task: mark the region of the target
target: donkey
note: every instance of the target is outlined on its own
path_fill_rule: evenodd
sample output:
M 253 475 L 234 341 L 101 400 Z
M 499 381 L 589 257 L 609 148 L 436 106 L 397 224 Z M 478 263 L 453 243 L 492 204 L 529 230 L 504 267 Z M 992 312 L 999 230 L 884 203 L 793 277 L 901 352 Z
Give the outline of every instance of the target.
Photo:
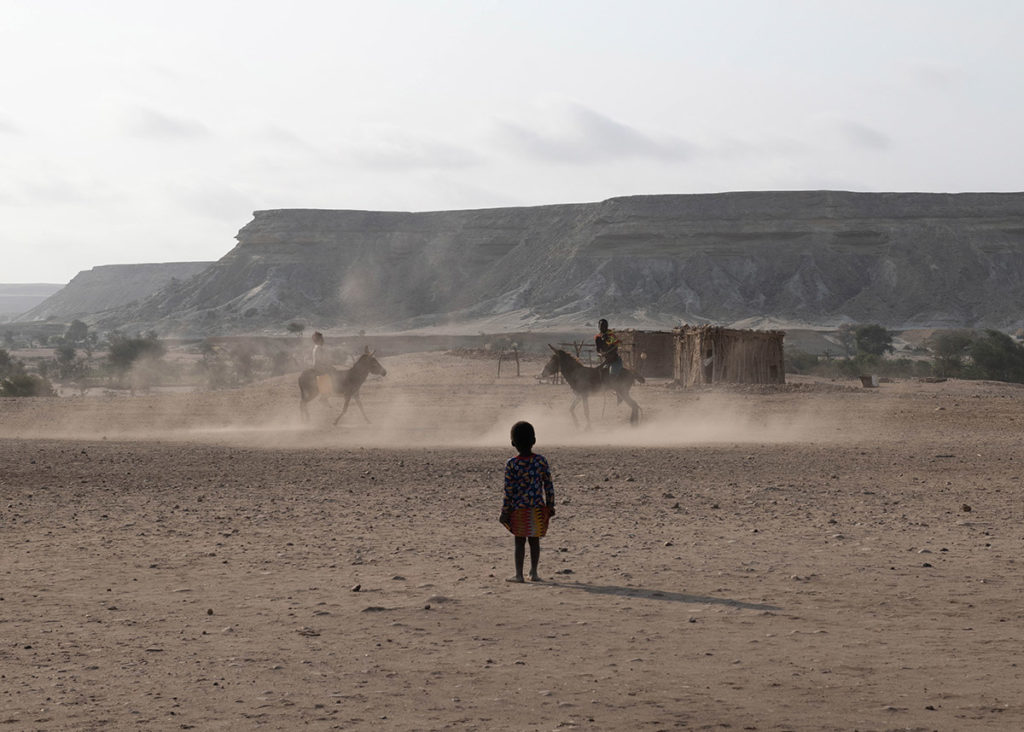
M 300 392 L 300 411 L 304 421 L 308 421 L 309 417 L 307 403 L 318 396 L 340 395 L 344 397 L 344 404 L 342 410 L 333 423 L 336 426 L 348 408 L 350 401 L 354 400 L 367 423 L 371 422 L 363 409 L 359 396 L 359 390 L 369 374 L 385 376 L 387 372 L 374 356 L 374 352 L 367 347 L 350 369 L 344 370 L 333 369 L 326 375 L 331 378 L 318 381 L 318 372 L 314 369 L 307 369 L 300 374 L 298 381 Z
M 578 359 L 567 352 L 549 345 L 554 354 L 542 370 L 541 377 L 548 377 L 560 373 L 571 388 L 574 396 L 570 406 L 570 413 L 577 428 L 579 424 L 575 412 L 576 406 L 582 401 L 587 428 L 590 428 L 588 397 L 605 390 L 609 390 L 615 393 L 619 401 L 625 401 L 631 408 L 630 423 L 634 425 L 639 423 L 642 410 L 634 399 L 630 397 L 629 392 L 634 382 L 644 383 L 644 378 L 625 368 L 616 375 L 612 375 L 601 368 L 584 366 Z

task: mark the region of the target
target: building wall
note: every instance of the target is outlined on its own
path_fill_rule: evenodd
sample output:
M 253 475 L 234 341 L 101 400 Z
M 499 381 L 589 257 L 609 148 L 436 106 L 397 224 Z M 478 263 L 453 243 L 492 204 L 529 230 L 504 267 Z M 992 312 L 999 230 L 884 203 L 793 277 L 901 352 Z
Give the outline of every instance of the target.
M 628 329 L 617 332 L 620 342 L 619 352 L 625 367 L 646 378 L 674 378 L 675 335 L 671 332 L 663 331 L 645 331 Z M 646 354 L 646 358 L 641 358 L 641 354 Z
M 674 379 L 683 386 L 722 383 L 759 383 L 764 384 L 785 383 L 785 373 L 783 343 L 784 333 L 780 331 L 752 331 L 728 329 L 714 326 L 685 326 L 674 330 L 675 346 Z

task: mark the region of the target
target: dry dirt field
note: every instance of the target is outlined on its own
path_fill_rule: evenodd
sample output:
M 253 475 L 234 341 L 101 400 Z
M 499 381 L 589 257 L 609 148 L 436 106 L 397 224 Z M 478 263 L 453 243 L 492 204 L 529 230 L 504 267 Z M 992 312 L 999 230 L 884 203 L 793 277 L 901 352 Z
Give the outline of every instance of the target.
M 523 376 L 495 378 L 495 362 L 433 353 L 381 358 L 389 374 L 366 382 L 362 396 L 371 426 L 353 409 L 332 429 L 333 410 L 314 402 L 310 425 L 299 422 L 294 377 L 224 392 L 0 401 L 0 730 L 244 729 L 533 730 L 1024 730 L 1024 603 L 1022 503 L 1024 388 L 973 382 L 883 384 L 878 389 L 805 380 L 776 390 L 680 391 L 658 382 L 634 388 L 646 421 L 633 430 L 612 399 L 592 404 L 594 429 L 577 433 L 568 415 L 569 387 L 536 383 L 539 362 L 524 364 Z M 512 585 L 512 540 L 497 521 L 510 424 L 530 419 L 553 470 L 559 509 L 540 557 L 543 582 Z

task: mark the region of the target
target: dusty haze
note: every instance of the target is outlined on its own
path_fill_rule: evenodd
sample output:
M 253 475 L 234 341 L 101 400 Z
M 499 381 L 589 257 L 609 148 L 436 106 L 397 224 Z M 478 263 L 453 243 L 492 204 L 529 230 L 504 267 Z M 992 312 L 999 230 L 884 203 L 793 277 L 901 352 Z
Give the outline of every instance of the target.
M 1024 726 L 1016 648 L 1023 642 L 1019 558 L 1024 547 L 1019 440 L 1024 389 L 1013 385 L 963 382 L 883 384 L 878 390 L 811 379 L 772 389 L 680 391 L 658 382 L 634 388 L 646 420 L 634 431 L 612 398 L 592 403 L 593 430 L 576 433 L 567 414 L 569 387 L 535 383 L 542 361 L 524 363 L 523 376 L 496 378 L 496 362 L 437 354 L 379 355 L 389 375 L 366 382 L 362 397 L 371 425 L 353 407 L 336 430 L 328 427 L 336 412 L 314 402 L 309 426 L 299 422 L 295 375 L 231 391 L 1 401 L 0 464 L 0 728 L 104 729 L 541 729 L 1016 729 Z M 509 425 L 522 417 L 533 421 L 554 474 L 559 511 L 543 544 L 540 584 L 511 585 L 512 541 L 497 520 Z

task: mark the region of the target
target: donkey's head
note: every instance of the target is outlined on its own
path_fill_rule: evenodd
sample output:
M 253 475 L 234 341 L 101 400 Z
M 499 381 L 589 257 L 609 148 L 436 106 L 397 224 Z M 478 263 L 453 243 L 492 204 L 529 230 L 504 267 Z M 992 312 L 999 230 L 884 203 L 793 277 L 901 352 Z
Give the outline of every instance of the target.
M 375 352 L 366 346 L 363 353 L 358 358 L 353 369 L 357 367 L 365 370 L 372 374 L 380 376 L 386 376 L 386 370 L 374 356 Z
M 546 378 L 553 376 L 560 373 L 567 367 L 571 368 L 570 364 L 574 362 L 579 363 L 572 355 L 565 351 L 548 344 L 553 353 L 552 357 L 548 360 L 541 373 L 541 377 Z

